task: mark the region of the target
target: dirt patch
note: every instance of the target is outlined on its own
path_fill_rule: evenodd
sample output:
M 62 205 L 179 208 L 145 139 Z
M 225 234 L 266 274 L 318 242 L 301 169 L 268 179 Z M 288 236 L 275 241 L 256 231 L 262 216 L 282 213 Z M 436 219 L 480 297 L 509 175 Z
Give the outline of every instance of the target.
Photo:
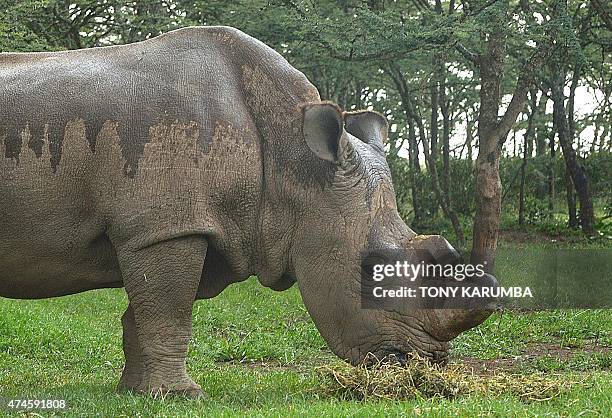
M 247 360 L 239 361 L 235 360 L 222 362 L 223 364 L 235 366 L 245 367 L 248 369 L 256 370 L 279 371 L 309 372 L 316 368 L 337 360 L 334 356 L 325 356 L 320 358 L 303 361 L 303 360 L 293 363 L 284 363 L 274 360 Z
M 567 361 L 577 355 L 608 354 L 612 353 L 612 347 L 589 343 L 580 348 L 560 346 L 559 344 L 551 343 L 534 343 L 528 345 L 521 354 L 513 357 L 484 360 L 471 357 L 459 357 L 452 361 L 453 364 L 461 364 L 472 370 L 475 374 L 482 375 L 491 375 L 498 371 L 507 371 L 521 366 L 522 365 L 533 363 L 539 359 L 550 358 L 562 361 Z
M 491 375 L 498 371 L 509 371 L 533 363 L 539 359 L 554 359 L 565 362 L 578 355 L 612 354 L 612 347 L 599 344 L 595 342 L 590 342 L 581 347 L 574 347 L 562 346 L 557 343 L 536 343 L 528 344 L 526 348 L 522 350 L 521 354 L 511 357 L 507 357 L 485 360 L 473 357 L 456 357 L 450 361 L 450 366 L 462 366 L 478 375 Z M 338 361 L 335 357 L 330 355 L 319 358 L 291 363 L 282 363 L 275 360 L 247 360 L 239 361 L 235 360 L 220 362 L 227 365 L 244 367 L 256 370 L 309 372 L 313 369 Z

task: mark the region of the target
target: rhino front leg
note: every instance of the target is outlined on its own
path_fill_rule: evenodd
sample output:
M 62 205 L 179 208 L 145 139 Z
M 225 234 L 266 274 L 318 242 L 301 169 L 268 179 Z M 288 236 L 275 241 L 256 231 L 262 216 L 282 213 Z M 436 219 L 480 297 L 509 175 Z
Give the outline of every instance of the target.
M 120 249 L 118 252 L 119 260 L 130 305 L 123 318 L 124 334 L 124 352 L 126 356 L 126 364 L 119 387 L 141 393 L 148 393 L 154 395 L 172 393 L 196 397 L 202 395 L 201 388 L 186 373 L 186 359 L 192 327 L 192 308 L 201 276 L 207 247 L 206 240 L 202 237 L 191 236 L 167 241 L 137 250 Z
M 138 338 L 133 308 L 129 305 L 122 317 L 123 335 L 123 348 L 125 359 L 125 364 L 118 387 L 120 391 L 133 389 L 139 387 L 141 383 L 144 370 L 144 363 L 142 351 Z

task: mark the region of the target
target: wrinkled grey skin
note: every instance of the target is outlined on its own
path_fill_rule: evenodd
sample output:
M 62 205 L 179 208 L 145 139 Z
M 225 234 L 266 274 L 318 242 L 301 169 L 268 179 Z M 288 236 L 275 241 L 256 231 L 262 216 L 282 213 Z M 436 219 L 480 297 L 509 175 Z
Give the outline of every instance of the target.
M 230 27 L 186 28 L 137 44 L 67 52 L 0 55 L 0 296 L 27 299 L 54 297 L 107 287 L 125 287 L 130 303 L 123 317 L 125 364 L 119 387 L 139 392 L 174 392 L 196 396 L 202 392 L 186 373 L 185 364 L 194 299 L 215 297 L 229 284 L 256 274 L 263 285 L 281 291 L 297 282 L 306 306 L 320 332 L 336 355 L 355 364 L 363 361 L 369 351 L 380 357 L 414 351 L 437 362 L 445 359 L 450 339 L 485 319 L 487 313 L 442 310 L 391 312 L 359 308 L 359 254 L 373 248 L 427 249 L 434 259 L 453 260 L 456 254 L 443 238 L 417 236 L 399 218 L 389 172 L 382 148 L 388 131 L 384 117 L 369 111 L 342 114 L 334 104 L 321 103 L 317 90 L 278 54 L 260 42 Z

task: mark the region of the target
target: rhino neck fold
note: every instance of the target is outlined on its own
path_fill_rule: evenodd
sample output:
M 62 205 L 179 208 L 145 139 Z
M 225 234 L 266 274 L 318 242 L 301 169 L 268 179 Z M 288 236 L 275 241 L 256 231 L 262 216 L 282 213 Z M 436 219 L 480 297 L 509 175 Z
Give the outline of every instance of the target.
M 301 133 L 301 116 L 300 105 L 307 102 L 320 101 L 317 90 L 307 80 L 303 74 L 293 68 L 280 56 L 270 56 L 268 60 L 249 60 L 250 51 L 243 51 L 247 62 L 256 64 L 242 64 L 241 69 L 241 82 L 246 104 L 256 126 L 262 161 L 261 171 L 262 187 L 258 209 L 258 233 L 255 241 L 254 252 L 257 275 L 263 285 L 278 290 L 283 290 L 293 284 L 294 280 L 292 261 L 290 255 L 294 240 L 294 232 L 301 216 L 301 212 L 306 206 L 305 197 L 309 196 L 308 189 L 318 181 L 313 174 L 317 172 L 308 165 L 317 165 L 317 159 L 307 148 Z

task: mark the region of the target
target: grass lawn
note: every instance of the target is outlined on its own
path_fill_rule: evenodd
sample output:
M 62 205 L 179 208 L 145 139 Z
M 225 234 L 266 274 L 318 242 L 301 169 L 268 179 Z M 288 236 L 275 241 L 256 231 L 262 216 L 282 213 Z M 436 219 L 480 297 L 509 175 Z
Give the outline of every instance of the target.
M 543 375 L 564 384 L 568 389 L 547 400 L 527 401 L 511 393 L 461 395 L 452 399 L 436 397 L 396 401 L 369 399 L 364 401 L 333 396 L 321 391 L 322 381 L 318 366 L 337 362 L 316 330 L 301 301 L 297 287 L 280 294 L 262 287 L 253 279 L 227 289 L 215 299 L 197 302 L 194 308 L 194 333 L 188 360 L 189 372 L 208 394 L 208 398 L 200 401 L 172 398 L 152 400 L 146 397 L 114 393 L 122 367 L 120 316 L 128 303 L 123 289 L 95 291 L 51 300 L 27 301 L 0 299 L 0 397 L 7 399 L 65 399 L 69 407 L 63 411 L 36 411 L 44 416 L 63 414 L 70 416 L 151 416 L 297 415 L 356 416 L 390 415 L 461 416 L 491 415 L 508 416 L 608 416 L 612 408 L 612 310 L 567 310 L 495 314 L 479 327 L 460 336 L 453 344 L 453 362 L 471 367 L 483 379 L 502 371 L 524 377 Z M 499 267 L 512 274 L 510 264 Z

